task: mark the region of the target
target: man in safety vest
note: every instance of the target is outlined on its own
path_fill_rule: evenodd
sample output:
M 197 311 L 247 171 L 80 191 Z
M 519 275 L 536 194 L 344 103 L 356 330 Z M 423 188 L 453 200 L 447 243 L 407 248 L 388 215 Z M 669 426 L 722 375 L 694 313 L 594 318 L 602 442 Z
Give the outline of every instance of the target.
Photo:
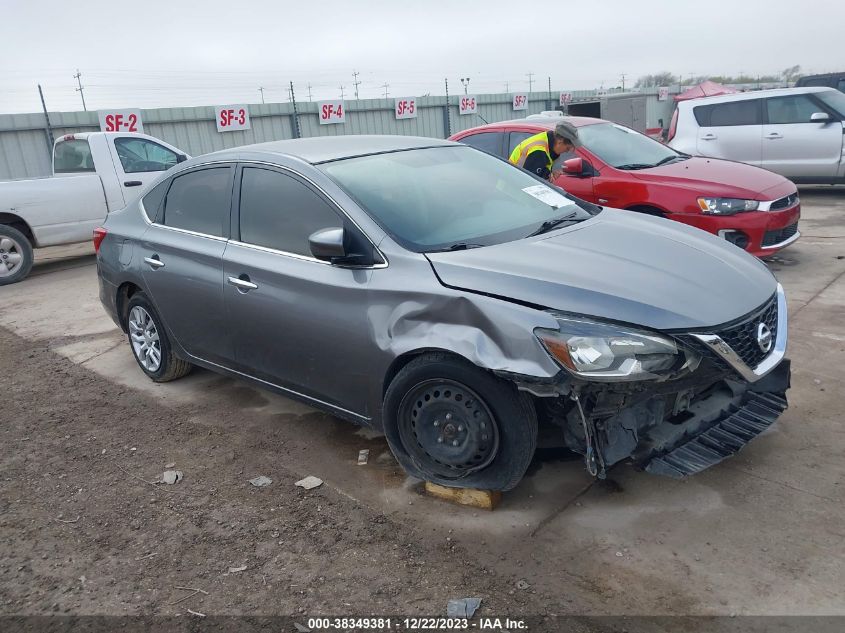
M 552 166 L 555 160 L 561 155 L 573 151 L 574 147 L 580 146 L 577 129 L 570 122 L 562 121 L 556 124 L 554 131 L 542 132 L 527 138 L 515 147 L 509 158 L 509 162 L 525 169 L 545 179 L 552 179 Z

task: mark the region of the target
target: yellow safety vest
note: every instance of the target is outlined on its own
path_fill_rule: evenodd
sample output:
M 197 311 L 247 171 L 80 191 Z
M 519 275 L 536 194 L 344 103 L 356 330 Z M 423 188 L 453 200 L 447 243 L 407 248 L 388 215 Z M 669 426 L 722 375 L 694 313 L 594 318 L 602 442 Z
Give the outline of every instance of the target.
M 538 150 L 543 152 L 546 155 L 547 169 L 551 170 L 553 163 L 550 150 L 547 132 L 542 132 L 529 137 L 515 147 L 509 158 L 509 162 L 519 167 L 523 166 L 529 154 Z

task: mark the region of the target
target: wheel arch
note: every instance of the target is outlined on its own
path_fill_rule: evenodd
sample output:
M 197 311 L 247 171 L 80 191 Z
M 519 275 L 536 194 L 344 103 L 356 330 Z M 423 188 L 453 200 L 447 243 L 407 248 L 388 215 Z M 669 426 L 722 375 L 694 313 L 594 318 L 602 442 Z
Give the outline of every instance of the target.
M 448 357 L 470 363 L 478 367 L 479 366 L 465 356 L 447 349 L 436 347 L 425 347 L 407 351 L 398 356 L 392 361 L 387 370 L 384 377 L 381 393 L 381 399 L 383 400 L 391 383 L 401 370 L 416 358 L 426 354 L 442 354 Z M 479 367 L 482 370 L 493 372 L 485 367 Z
M 142 291 L 142 288 L 133 282 L 127 281 L 120 284 L 116 292 L 115 302 L 115 306 L 122 331 L 127 332 L 127 327 L 128 307 L 129 301 L 134 294 Z
M 36 247 L 36 242 L 34 234 L 28 223 L 22 218 L 16 214 L 5 212 L 0 212 L 0 224 L 11 226 L 21 232 L 29 241 L 32 247 Z

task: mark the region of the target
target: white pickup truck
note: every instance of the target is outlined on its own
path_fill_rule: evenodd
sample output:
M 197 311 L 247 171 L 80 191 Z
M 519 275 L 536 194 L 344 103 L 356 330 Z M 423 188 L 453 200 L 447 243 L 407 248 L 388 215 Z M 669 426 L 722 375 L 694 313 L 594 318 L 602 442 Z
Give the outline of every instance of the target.
M 33 248 L 81 242 L 91 240 L 93 229 L 100 224 L 109 212 L 124 207 L 163 171 L 187 159 L 188 155 L 162 141 L 143 134 L 93 132 L 67 135 L 56 140 L 53 149 L 53 177 L 0 182 L 0 286 L 20 281 L 29 273 L 33 262 Z

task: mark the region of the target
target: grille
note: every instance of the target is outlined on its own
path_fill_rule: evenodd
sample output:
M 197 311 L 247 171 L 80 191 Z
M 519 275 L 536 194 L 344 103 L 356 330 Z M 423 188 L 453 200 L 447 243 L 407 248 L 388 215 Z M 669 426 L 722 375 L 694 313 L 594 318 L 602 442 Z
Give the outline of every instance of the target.
M 772 203 L 769 209 L 773 211 L 776 210 L 786 209 L 795 205 L 798 201 L 798 194 L 797 192 L 788 196 L 777 200 Z
M 760 310 L 756 311 L 749 317 L 739 324 L 714 332 L 724 340 L 748 366 L 754 370 L 767 355 L 760 347 L 757 341 L 757 332 L 760 322 L 764 323 L 772 333 L 772 342 L 770 350 L 774 348 L 776 341 L 778 317 L 778 309 L 776 297 L 772 297 Z
M 762 247 L 772 246 L 776 245 L 786 240 L 795 235 L 798 229 L 798 222 L 778 230 L 768 231 L 765 232 L 762 242 Z

